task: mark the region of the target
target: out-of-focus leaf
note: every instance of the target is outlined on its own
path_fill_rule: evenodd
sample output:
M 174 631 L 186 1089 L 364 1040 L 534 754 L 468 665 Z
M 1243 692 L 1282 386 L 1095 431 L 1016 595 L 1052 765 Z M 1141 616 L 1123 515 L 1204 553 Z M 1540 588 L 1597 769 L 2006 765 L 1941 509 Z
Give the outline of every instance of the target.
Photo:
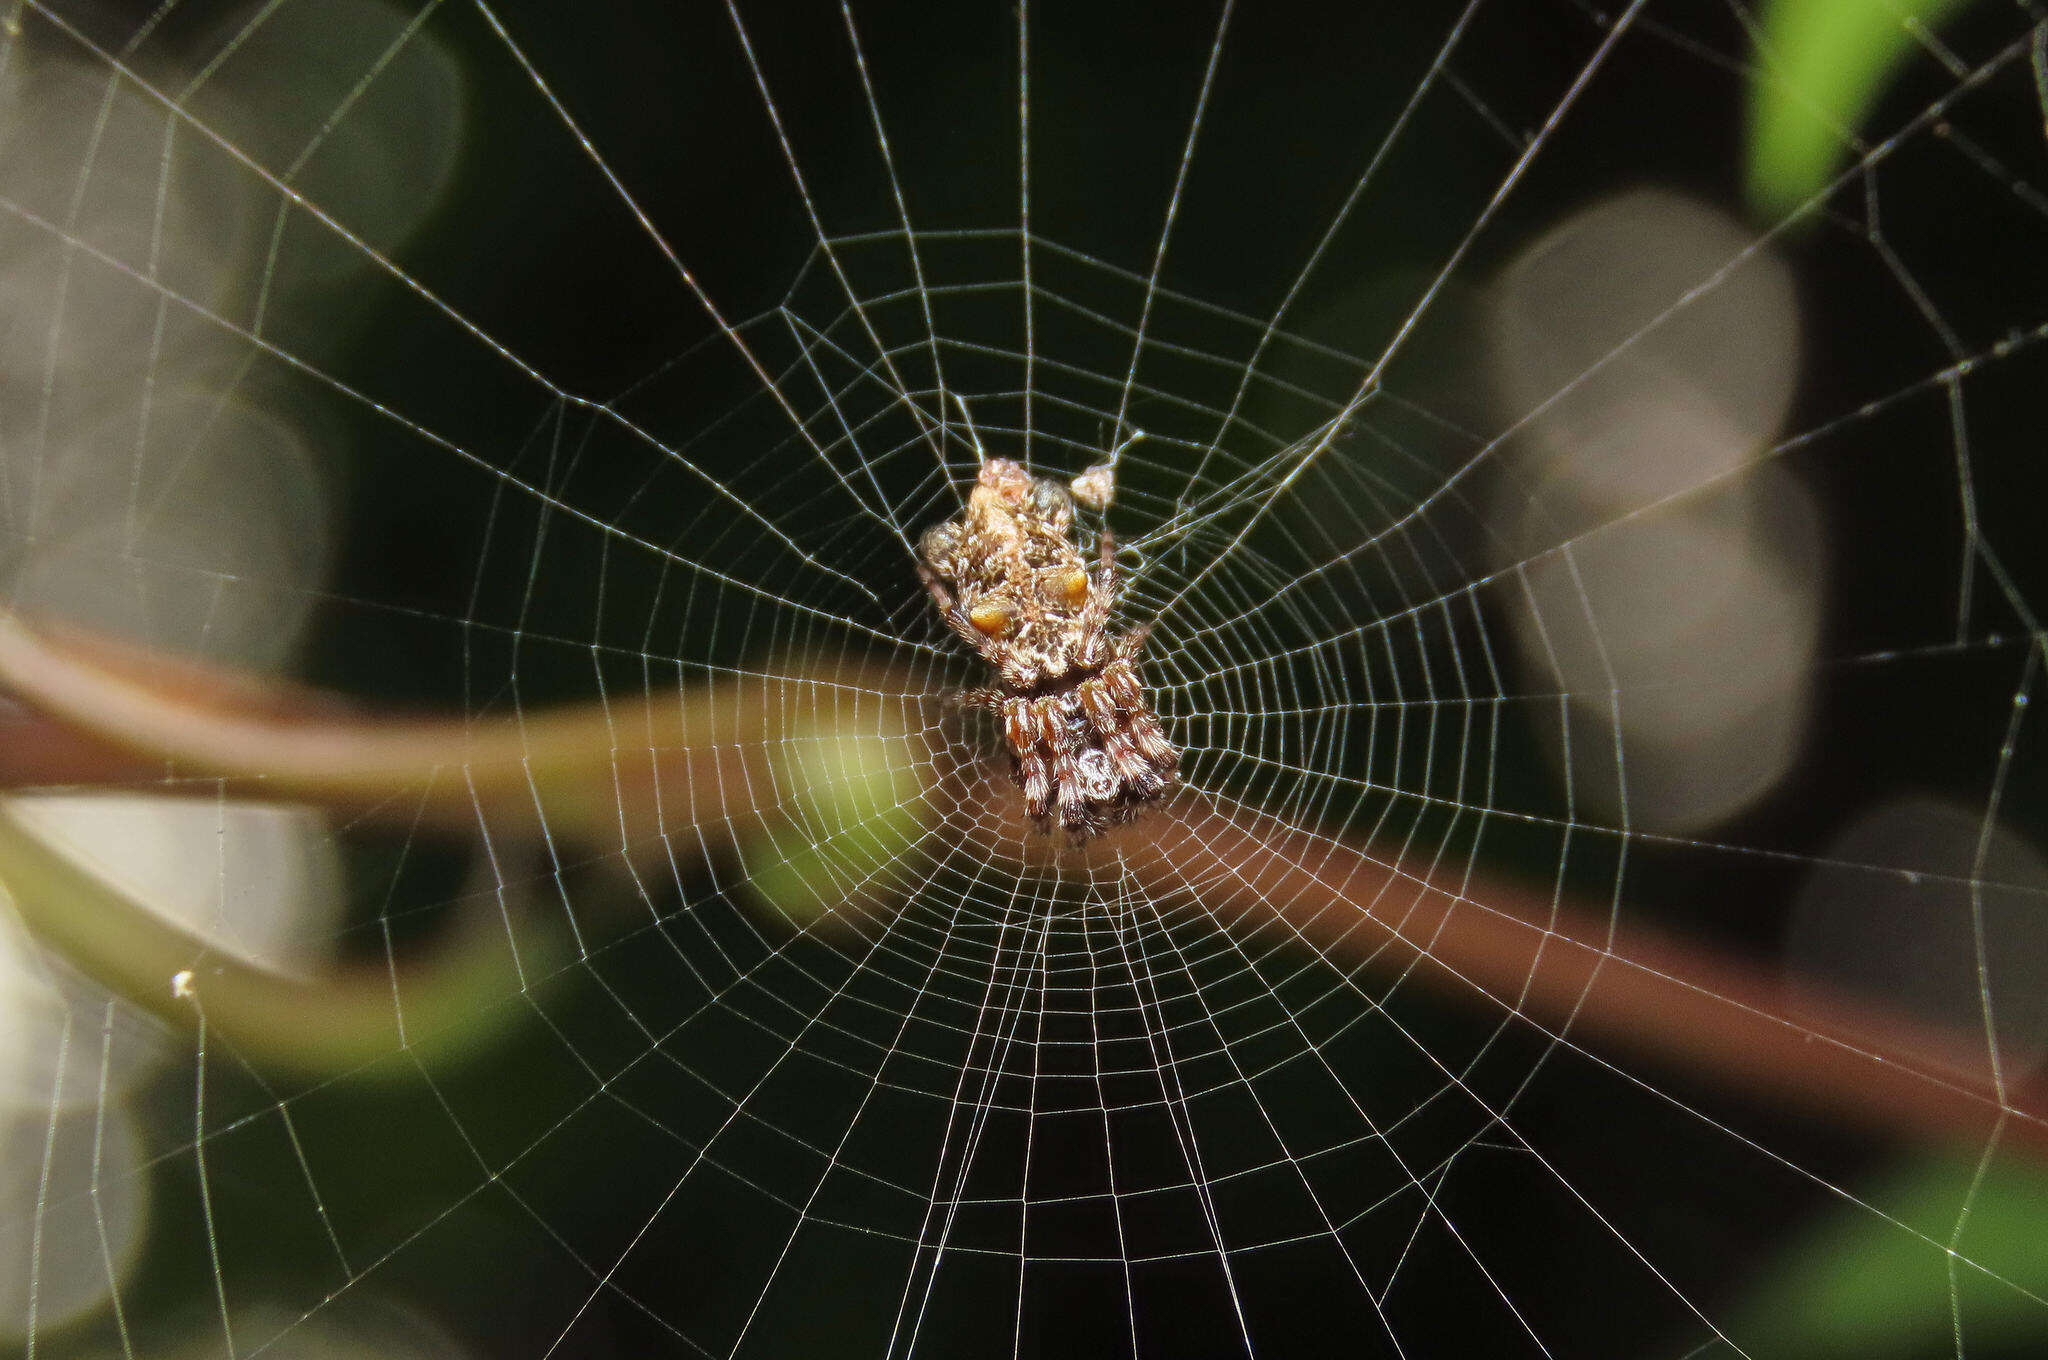
M 1758 77 L 1752 89 L 1746 189 L 1753 208 L 1774 216 L 1789 212 L 1820 191 L 1835 173 L 1850 139 L 1902 58 L 1918 43 L 1920 34 L 1959 7 L 1961 0 L 1774 0 L 1765 9 L 1758 41 Z
M 0 806 L 0 910 L 12 910 L 38 938 L 92 979 L 175 1024 L 199 1023 L 243 1060 L 268 1067 L 323 1074 L 358 1072 L 408 1051 L 425 1060 L 471 1051 L 500 1033 L 520 1012 L 520 979 L 502 930 L 477 922 L 403 970 L 360 968 L 320 980 L 289 977 L 209 948 L 202 938 L 131 898 L 25 827 L 16 815 Z M 528 947 L 524 966 L 543 974 L 559 966 L 559 945 Z
M 1760 1357 L 1906 1357 L 1949 1352 L 1959 1326 L 1966 1352 L 2037 1337 L 2040 1298 L 2048 1296 L 2048 1249 L 2042 1225 L 2048 1222 L 2048 1168 L 2019 1156 L 1997 1162 L 1979 1178 L 1977 1158 L 1958 1156 L 1916 1160 L 1859 1196 L 1871 1209 L 1848 1203 L 1825 1216 L 1762 1274 L 1762 1282 L 1740 1307 L 1728 1333 L 1748 1354 Z
M 869 734 L 846 729 L 821 736 L 798 735 L 778 747 L 780 780 L 789 788 L 782 801 L 791 821 L 745 849 L 748 891 L 765 906 L 800 924 L 852 902 L 870 905 L 894 901 L 913 880 L 905 856 L 929 829 L 915 750 L 898 731 L 884 730 Z
M 284 683 L 177 661 L 76 631 L 57 638 L 0 611 L 0 690 L 25 706 L 0 761 L 0 787 L 49 783 L 227 791 L 402 820 L 410 827 L 486 838 L 499 857 L 541 844 L 599 870 L 670 852 L 670 843 L 780 868 L 763 876 L 771 903 L 799 921 L 835 906 L 854 882 L 892 880 L 892 865 L 924 829 L 908 696 L 897 702 L 882 672 L 861 673 L 862 685 L 813 680 L 795 660 L 788 675 L 652 690 L 643 697 L 490 716 L 434 719 L 372 711 Z M 0 911 L 11 907 L 33 934 L 99 983 L 177 1024 L 201 1024 L 250 1063 L 322 1073 L 355 1072 L 397 1055 L 472 1050 L 522 1011 L 521 992 L 562 963 L 571 942 L 492 912 L 414 959 L 312 979 L 291 978 L 223 954 L 53 845 L 0 802 Z

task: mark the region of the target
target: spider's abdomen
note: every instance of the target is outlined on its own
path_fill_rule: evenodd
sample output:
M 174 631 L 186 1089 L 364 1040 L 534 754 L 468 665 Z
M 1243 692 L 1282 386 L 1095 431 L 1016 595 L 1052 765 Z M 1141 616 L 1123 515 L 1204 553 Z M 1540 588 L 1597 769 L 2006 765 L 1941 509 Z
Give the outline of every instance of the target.
M 1128 817 L 1137 807 L 1162 795 L 1175 780 L 1179 756 L 1146 704 L 1135 668 L 1128 660 L 1117 660 L 1070 688 L 1048 695 L 1008 697 L 999 703 L 1014 773 L 1023 790 L 1028 814 L 1046 827 L 1056 822 L 1076 836 L 1087 836 Z

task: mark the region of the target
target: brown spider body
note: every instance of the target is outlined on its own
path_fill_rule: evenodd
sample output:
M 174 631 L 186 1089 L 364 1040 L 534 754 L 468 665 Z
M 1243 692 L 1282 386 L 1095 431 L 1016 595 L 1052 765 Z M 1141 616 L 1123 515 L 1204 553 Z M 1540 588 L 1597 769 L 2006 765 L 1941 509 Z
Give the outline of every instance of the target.
M 1036 478 L 1012 459 L 989 458 L 961 515 L 927 531 L 920 545 L 919 573 L 945 620 L 994 670 L 998 687 L 968 692 L 966 702 L 997 711 L 1028 814 L 1047 829 L 1055 820 L 1077 838 L 1091 835 L 1164 793 L 1174 781 L 1179 756 L 1150 709 L 1135 661 L 1144 630 L 1111 636 L 1107 625 L 1118 595 L 1113 538 L 1106 529 L 1099 534 L 1093 571 L 1076 538 L 1073 494 L 1052 480 Z M 1075 480 L 1087 505 L 1106 507 L 1112 485 L 1107 467 L 1096 467 Z

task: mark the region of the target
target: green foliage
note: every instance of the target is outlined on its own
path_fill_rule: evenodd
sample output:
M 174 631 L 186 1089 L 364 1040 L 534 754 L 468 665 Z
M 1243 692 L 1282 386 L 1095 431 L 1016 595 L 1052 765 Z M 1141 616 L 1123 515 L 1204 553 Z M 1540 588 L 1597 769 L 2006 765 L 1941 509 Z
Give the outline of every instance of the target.
M 1918 31 L 1933 26 L 1959 6 L 1960 0 L 1775 0 L 1765 9 L 1758 41 L 1759 76 L 1752 90 L 1746 190 L 1752 207 L 1773 216 L 1789 212 L 1822 190 L 1835 173 L 1847 144 L 1899 63 L 1918 41 Z
M 871 900 L 902 876 L 901 862 L 923 835 L 921 791 L 915 755 L 893 734 L 828 728 L 820 733 L 800 733 L 778 746 L 779 776 L 797 813 L 793 821 L 746 850 L 746 891 L 754 901 L 800 925 L 837 909 L 850 891 Z
M 1959 1335 L 1964 1351 L 2037 1341 L 2040 1301 L 2048 1292 L 2048 1168 L 2019 1156 L 1980 1168 L 1977 1158 L 1957 1156 L 1915 1160 L 1815 1221 L 1762 1275 L 1761 1281 L 1737 1311 L 1727 1333 L 1748 1354 L 1759 1357 L 1899 1357 L 1954 1353 Z

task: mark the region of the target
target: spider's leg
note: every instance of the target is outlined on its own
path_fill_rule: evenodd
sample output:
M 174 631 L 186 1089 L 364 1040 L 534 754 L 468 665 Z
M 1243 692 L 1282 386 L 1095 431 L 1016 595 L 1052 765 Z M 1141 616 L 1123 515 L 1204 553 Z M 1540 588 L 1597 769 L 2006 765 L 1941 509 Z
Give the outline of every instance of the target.
M 937 606 L 941 614 L 950 620 L 956 609 L 956 602 L 950 590 L 934 571 L 921 559 L 915 563 L 918 576 Z
M 1082 709 L 1097 733 L 1105 737 L 1118 730 L 1120 717 L 1116 704 L 1105 685 L 1097 678 L 1082 682 L 1077 691 Z
M 1098 535 L 1099 561 L 1098 578 L 1078 619 L 1078 628 L 1082 642 L 1081 655 L 1086 664 L 1097 664 L 1101 657 L 1100 640 L 1117 598 L 1118 576 L 1115 561 L 1115 538 L 1105 526 Z
M 1128 737 L 1135 750 L 1164 778 L 1170 778 L 1177 772 L 1179 753 L 1166 738 L 1159 722 L 1150 712 L 1142 709 L 1128 714 Z
M 1019 782 L 1022 786 L 1027 814 L 1041 824 L 1045 822 L 1051 810 L 1052 784 L 1048 762 L 1039 748 L 1033 747 L 1015 758 L 1015 771 Z
M 1115 558 L 1116 542 L 1112 532 L 1105 526 L 1099 537 L 1099 551 L 1102 585 L 1098 598 L 1101 602 L 1100 614 L 1090 620 L 1089 629 L 1091 635 L 1107 622 L 1108 614 L 1118 595 L 1119 579 Z M 1128 660 L 1136 657 L 1148 640 L 1153 626 L 1148 622 L 1139 625 L 1113 641 L 1110 650 L 1113 657 Z
M 1057 761 L 1057 801 L 1061 823 L 1071 833 L 1086 834 L 1091 828 L 1093 818 L 1087 797 L 1081 785 L 1080 771 L 1070 756 Z
M 918 575 L 936 605 L 944 622 L 960 637 L 986 659 L 991 659 L 989 640 L 977 631 L 959 608 L 957 599 L 945 583 L 927 564 L 920 560 L 916 564 Z
M 1140 800 L 1150 799 L 1163 792 L 1170 780 L 1171 771 L 1157 763 L 1141 749 L 1134 731 L 1126 728 L 1104 739 L 1103 749 L 1123 786 L 1126 796 Z
M 959 635 L 980 651 L 983 640 L 959 609 L 957 599 L 942 579 L 924 561 L 920 560 L 915 563 L 918 575 L 934 602 L 943 620 Z

